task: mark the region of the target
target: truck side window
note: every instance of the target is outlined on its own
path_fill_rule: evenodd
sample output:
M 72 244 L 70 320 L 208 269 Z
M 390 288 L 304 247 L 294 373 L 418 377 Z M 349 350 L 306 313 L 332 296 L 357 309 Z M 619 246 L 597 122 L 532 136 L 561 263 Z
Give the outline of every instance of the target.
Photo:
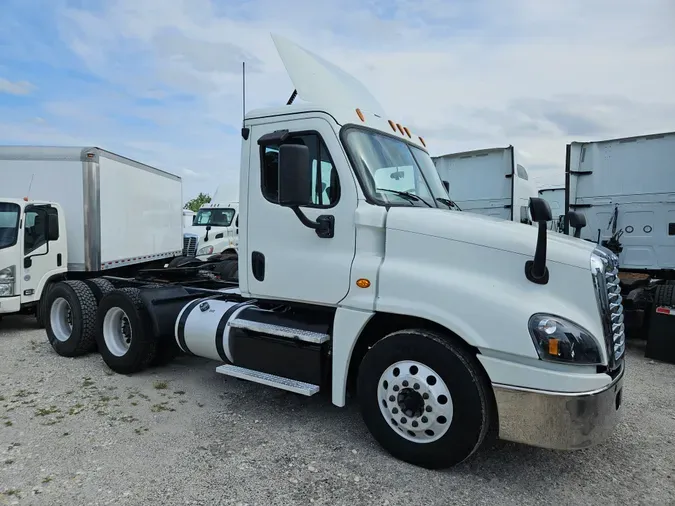
M 326 208 L 334 206 L 340 198 L 340 188 L 338 175 L 327 148 L 318 134 L 303 134 L 294 136 L 285 141 L 285 144 L 299 144 L 306 145 L 309 149 L 312 168 L 312 179 L 314 191 L 312 197 L 313 205 L 309 207 Z M 279 145 L 265 145 L 261 150 L 261 189 L 264 196 L 269 202 L 278 203 L 278 155 Z
M 43 210 L 30 210 L 25 213 L 24 238 L 24 254 L 27 255 L 46 243 L 47 239 L 46 234 L 45 223 L 47 219 L 47 213 Z

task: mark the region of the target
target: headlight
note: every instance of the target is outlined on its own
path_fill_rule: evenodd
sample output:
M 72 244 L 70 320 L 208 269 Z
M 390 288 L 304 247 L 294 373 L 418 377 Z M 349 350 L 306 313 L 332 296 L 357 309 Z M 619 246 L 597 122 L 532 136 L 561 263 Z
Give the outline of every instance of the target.
M 15 276 L 16 270 L 15 266 L 11 266 L 1 269 L 0 270 L 0 296 L 6 297 L 14 295 L 15 281 Z
M 602 358 L 599 345 L 595 338 L 587 331 L 581 327 L 560 317 L 544 314 L 534 314 L 529 321 L 529 331 L 540 358 L 544 360 L 582 365 L 602 365 Z
M 214 247 L 212 246 L 205 246 L 207 247 L 203 247 L 198 250 L 197 253 L 198 256 L 203 255 L 208 255 L 213 253 L 214 249 Z

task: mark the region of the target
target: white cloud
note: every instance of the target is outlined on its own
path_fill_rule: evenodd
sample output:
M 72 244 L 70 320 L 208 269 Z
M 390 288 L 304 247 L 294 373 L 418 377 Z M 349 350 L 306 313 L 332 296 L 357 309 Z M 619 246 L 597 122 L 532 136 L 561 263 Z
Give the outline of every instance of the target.
M 35 89 L 34 85 L 26 81 L 11 81 L 5 78 L 0 77 L 0 93 L 5 93 L 15 95 L 28 95 Z
M 671 30 L 675 12 L 673 0 L 609 0 L 549 2 L 538 0 L 477 0 L 469 2 L 438 0 L 345 0 L 338 2 L 295 0 L 291 9 L 281 11 L 273 0 L 253 0 L 243 3 L 224 3 L 214 0 L 108 0 L 100 12 L 65 9 L 58 21 L 61 36 L 94 74 L 112 84 L 121 96 L 107 98 L 92 109 L 99 97 L 83 97 L 51 104 L 52 112 L 67 116 L 70 108 L 80 114 L 98 114 L 102 123 L 95 132 L 104 144 L 177 173 L 183 167 L 206 176 L 203 180 L 185 172 L 186 193 L 211 192 L 235 173 L 240 155 L 238 130 L 241 122 L 241 60 L 248 61 L 247 108 L 284 104 L 293 88 L 277 56 L 269 34 L 278 31 L 358 76 L 372 91 L 393 118 L 408 125 L 427 140 L 432 155 L 509 144 L 528 154 L 528 171 L 536 182 L 561 182 L 566 142 L 675 130 L 675 31 Z M 109 117 L 121 111 L 153 123 L 155 127 L 128 131 Z M 132 104 L 129 97 L 166 100 L 161 109 Z M 80 138 L 93 136 L 86 121 L 79 131 L 72 125 L 67 135 Z M 186 105 L 170 99 L 178 93 L 194 98 Z

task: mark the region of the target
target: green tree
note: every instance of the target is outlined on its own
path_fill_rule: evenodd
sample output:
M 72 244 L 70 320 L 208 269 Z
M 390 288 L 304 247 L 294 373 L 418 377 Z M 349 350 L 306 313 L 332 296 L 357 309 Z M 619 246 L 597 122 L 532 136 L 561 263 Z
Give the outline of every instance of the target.
M 211 202 L 211 197 L 207 194 L 200 192 L 198 196 L 190 200 L 185 204 L 184 209 L 188 209 L 197 212 L 200 208 L 202 206 L 207 203 Z

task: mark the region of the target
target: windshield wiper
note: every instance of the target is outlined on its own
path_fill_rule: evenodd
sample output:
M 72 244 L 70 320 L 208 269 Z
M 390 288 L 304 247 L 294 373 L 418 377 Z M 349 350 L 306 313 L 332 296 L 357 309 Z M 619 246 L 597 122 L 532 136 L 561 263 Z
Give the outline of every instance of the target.
M 436 198 L 436 200 L 442 203 L 447 206 L 451 209 L 454 207 L 455 208 L 459 211 L 463 210 L 453 201 L 449 199 L 441 198 Z
M 390 192 L 403 197 L 407 197 L 409 200 L 420 201 L 427 205 L 429 207 L 434 207 L 425 200 L 419 196 L 408 192 L 382 188 L 377 188 L 376 191 L 385 191 Z

